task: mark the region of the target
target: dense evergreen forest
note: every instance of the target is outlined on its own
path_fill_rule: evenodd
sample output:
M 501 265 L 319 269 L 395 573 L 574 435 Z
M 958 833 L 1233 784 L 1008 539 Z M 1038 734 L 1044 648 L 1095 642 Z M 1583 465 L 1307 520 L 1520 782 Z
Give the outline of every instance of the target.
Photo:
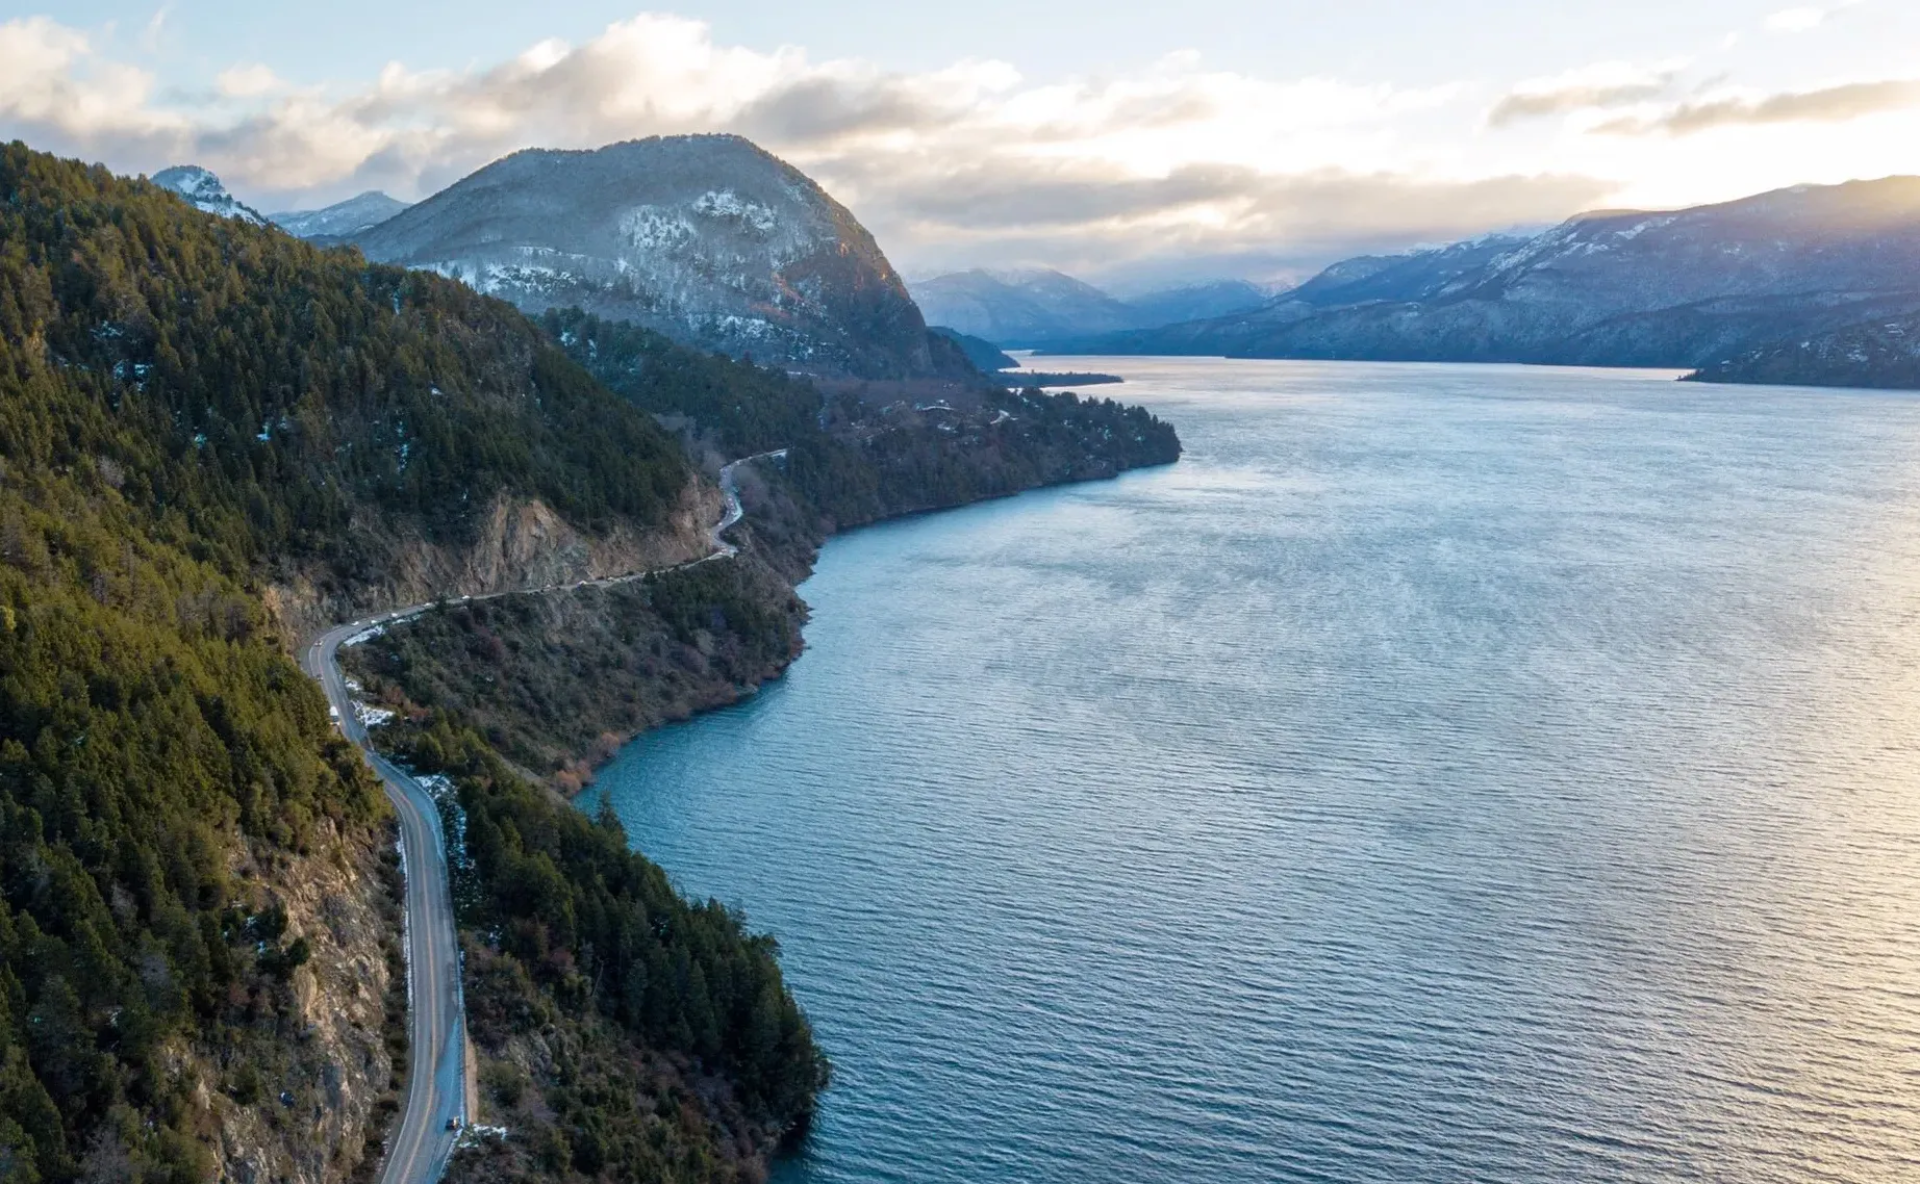
M 1175 461 L 1181 450 L 1175 429 L 1140 408 L 1067 394 L 1004 390 L 983 379 L 976 386 L 913 398 L 880 384 L 871 391 L 824 392 L 810 380 L 720 356 L 699 354 L 645 329 L 568 310 L 546 313 L 541 323 L 574 359 L 612 390 L 655 415 L 688 420 L 695 434 L 731 457 L 787 448 L 784 488 L 812 520 L 814 544 L 833 531 L 907 513 L 950 507 L 1050 484 L 1117 474 L 1124 469 Z
M 458 788 L 469 862 L 454 877 L 464 928 L 484 938 L 469 941 L 467 997 L 473 1036 L 491 1058 L 482 1081 L 519 1141 L 462 1155 L 449 1175 L 455 1179 L 567 1179 L 733 1181 L 739 1177 L 741 1152 L 708 1132 L 716 1123 L 698 1113 L 702 1096 L 725 1118 L 734 1138 L 768 1147 L 808 1115 L 828 1073 L 806 1021 L 781 983 L 772 939 L 749 934 L 738 915 L 715 900 L 692 905 L 677 895 L 662 870 L 630 851 L 625 833 L 609 812 L 593 820 L 532 790 L 479 735 L 437 712 L 428 727 L 400 733 L 397 753 L 419 772 L 446 774 Z M 609 1031 L 667 1061 L 639 1073 L 603 1044 Z M 703 1075 L 725 1084 L 703 1087 Z
M 203 216 L 163 190 L 12 145 L 0 150 L 0 1178 L 198 1181 L 218 1175 L 219 1123 L 248 1120 L 294 1139 L 304 1092 L 263 1077 L 306 1038 L 290 1024 L 320 936 L 291 932 L 276 884 L 377 835 L 387 807 L 262 606 L 261 587 L 275 567 L 300 559 L 351 583 L 384 559 L 354 524 L 405 518 L 431 537 L 459 538 L 496 493 L 541 498 L 579 528 L 656 523 L 689 479 L 683 454 L 646 414 L 604 390 L 518 313 L 453 283 L 311 248 L 276 231 Z M 596 1086 L 553 1088 L 547 1146 L 587 1178 L 695 1178 L 687 1164 L 726 1163 L 713 1096 L 775 1129 L 806 1113 L 823 1069 L 766 942 L 719 906 L 684 903 L 623 838 L 506 772 L 477 736 L 451 733 L 420 758 L 456 773 L 468 819 L 488 973 L 522 986 L 521 1007 L 610 1033 L 592 1062 Z M 656 1080 L 647 1058 L 666 1057 L 689 1082 L 719 1082 L 651 1126 L 608 1113 Z
M 706 563 L 618 585 L 445 605 L 340 653 L 343 667 L 363 684 L 367 701 L 407 722 L 421 709 L 445 715 L 480 733 L 496 752 L 571 796 L 589 780 L 592 768 L 638 732 L 737 700 L 743 692 L 779 671 L 800 652 L 804 607 L 786 580 L 760 563 Z

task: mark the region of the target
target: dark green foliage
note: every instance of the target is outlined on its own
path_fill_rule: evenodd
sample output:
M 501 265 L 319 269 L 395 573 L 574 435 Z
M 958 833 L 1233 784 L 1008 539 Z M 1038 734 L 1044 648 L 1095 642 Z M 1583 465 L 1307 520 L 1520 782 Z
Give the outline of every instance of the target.
M 265 574 L 319 559 L 349 587 L 387 556 L 370 537 L 397 527 L 457 540 L 498 494 L 543 498 L 576 526 L 648 527 L 666 511 L 690 477 L 684 457 L 646 415 L 605 391 L 513 310 L 439 278 L 368 266 L 353 252 L 320 252 L 277 232 L 203 216 L 157 188 L 14 146 L 0 148 L 0 1175 L 10 1182 L 94 1179 L 196 1182 L 216 1178 L 217 1113 L 197 1100 L 224 1093 L 224 1105 L 273 1107 L 298 1044 L 290 984 L 314 950 L 289 928 L 261 874 L 374 841 L 387 807 L 359 757 L 331 728 L 320 692 L 289 659 L 257 591 Z M 447 746 L 464 768 L 491 911 L 543 990 L 577 1007 L 591 980 L 565 972 L 569 960 L 613 985 L 612 1019 L 749 1078 L 755 1107 L 802 1114 L 820 1077 L 815 1051 L 772 962 L 772 949 L 723 910 L 682 903 L 619 836 L 531 793 L 464 738 Z M 699 991 L 671 975 L 709 975 Z
M 0 337 L 13 346 L 7 359 L 13 404 L 0 432 L 0 452 L 13 461 L 61 467 L 106 461 L 126 499 L 149 512 L 165 541 L 229 569 L 290 556 L 325 556 L 346 571 L 369 561 L 347 528 L 358 505 L 415 517 L 430 535 L 460 537 L 499 491 L 541 497 L 574 522 L 591 528 L 617 516 L 654 522 L 685 486 L 687 468 L 668 436 L 600 388 L 511 307 L 436 276 L 368 265 L 351 251 L 321 251 L 276 231 L 201 215 L 159 188 L 13 146 L 0 149 Z
M 507 1140 L 487 1139 L 456 1157 L 447 1178 L 476 1184 L 577 1184 L 589 1180 L 667 1184 L 743 1184 L 765 1178 L 747 1158 L 755 1145 L 768 1142 L 774 1132 L 745 1123 L 720 1121 L 724 1094 L 688 1066 L 650 1052 L 618 1025 L 593 1012 L 572 1013 L 555 1006 L 514 957 L 469 944 L 467 1001 L 475 1038 L 484 1048 L 529 1047 L 534 1036 L 552 1053 L 550 1062 L 530 1075 L 511 1059 L 486 1060 L 479 1075 L 483 1102 L 512 1133 Z
M 568 353 L 607 386 L 647 412 L 664 417 L 681 416 L 695 421 L 733 456 L 744 456 L 786 447 L 799 438 L 820 431 L 821 395 L 811 382 L 779 371 L 686 347 L 658 333 L 626 323 L 605 321 L 576 309 L 547 311 L 539 323 Z
M 981 371 L 990 374 L 996 371 L 1012 369 L 1018 366 L 1019 362 L 991 342 L 979 337 L 966 334 L 950 328 L 936 326 L 929 329 L 930 333 L 943 337 L 957 345 L 969 363 Z
M 826 1079 L 826 1064 L 814 1047 L 807 1022 L 781 980 L 773 939 L 748 933 L 742 918 L 716 901 L 692 904 L 678 895 L 661 869 L 630 849 L 624 833 L 609 812 L 594 820 L 519 779 L 477 734 L 437 715 L 423 727 L 391 734 L 400 755 L 421 771 L 450 775 L 467 818 L 467 850 L 476 886 L 462 924 L 491 938 L 494 950 L 545 992 L 565 1014 L 609 1018 L 653 1048 L 683 1055 L 707 1072 L 725 1076 L 736 1102 L 751 1120 L 778 1130 L 805 1119 Z
M 0 1151 L 21 1179 L 74 1179 L 89 1153 L 122 1157 L 130 1179 L 202 1180 L 212 1169 L 191 1099 L 195 1078 L 167 1070 L 163 1049 L 174 1042 L 246 1048 L 254 1037 L 275 1039 L 291 1005 L 285 979 L 307 954 L 304 939 L 282 943 L 286 919 L 231 869 L 234 848 L 294 853 L 307 849 L 319 831 L 363 830 L 382 815 L 378 792 L 354 755 L 332 732 L 318 691 L 268 640 L 259 604 L 225 573 L 148 539 L 148 521 L 91 468 L 65 474 L 11 458 L 0 492 Z M 22 397 L 5 389 L 0 424 L 13 427 Z
M 714 562 L 605 588 L 585 587 L 562 594 L 514 596 L 441 607 L 341 653 L 343 663 L 366 687 L 369 700 L 407 715 L 415 707 L 435 707 L 475 727 L 501 755 L 572 793 L 590 777 L 590 763 L 607 758 L 633 734 L 702 709 L 730 703 L 799 653 L 803 607 L 786 583 L 762 568 L 738 561 Z
M 827 397 L 812 382 L 715 355 L 704 355 L 643 329 L 570 310 L 546 313 L 543 323 L 573 358 L 613 390 L 655 415 L 686 417 L 731 457 L 787 448 L 786 480 L 795 499 L 828 529 L 847 528 L 906 513 L 949 507 L 1049 484 L 1113 475 L 1128 468 L 1173 462 L 1181 450 L 1175 431 L 1142 408 L 1037 391 L 1010 392 L 994 388 L 943 388 L 939 396 L 900 398 L 880 407 L 847 393 Z

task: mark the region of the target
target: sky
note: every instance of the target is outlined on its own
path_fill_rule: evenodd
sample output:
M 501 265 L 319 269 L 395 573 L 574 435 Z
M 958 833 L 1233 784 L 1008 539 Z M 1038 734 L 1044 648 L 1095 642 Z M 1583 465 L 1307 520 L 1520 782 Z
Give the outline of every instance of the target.
M 1215 278 L 1294 280 L 1335 259 L 1547 224 L 1594 207 L 1667 207 L 1725 200 L 1781 186 L 1920 172 L 1920 3 L 1915 0 L 1557 0 L 1182 0 L 977 0 L 943 5 L 874 0 L 733 0 L 651 9 L 615 2 L 335 0 L 323 6 L 171 0 L 64 0 L 57 6 L 0 0 L 0 136 L 138 174 L 185 162 L 213 168 L 239 198 L 267 211 L 309 208 L 373 188 L 417 200 L 519 147 L 590 147 L 651 134 L 742 133 L 806 171 L 856 213 L 909 278 L 972 267 L 1051 266 L 1123 289 Z

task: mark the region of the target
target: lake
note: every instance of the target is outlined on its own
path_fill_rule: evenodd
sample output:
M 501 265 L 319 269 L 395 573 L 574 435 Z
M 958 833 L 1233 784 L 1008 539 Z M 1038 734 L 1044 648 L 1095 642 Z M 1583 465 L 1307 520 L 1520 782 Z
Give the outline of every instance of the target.
M 836 1079 L 806 1146 L 777 1172 L 787 1184 L 1034 1182 L 1881 1181 L 1920 1177 L 1920 398 L 1904 395 L 1683 385 L 1644 371 L 1074 358 L 1129 382 L 1097 392 L 1145 404 L 1177 425 L 1188 450 L 1180 465 L 867 529 L 830 542 L 802 594 L 814 608 L 807 655 L 751 702 L 637 740 L 600 777 L 634 840 L 688 891 L 733 902 L 781 940 L 787 976 L 835 1063 Z

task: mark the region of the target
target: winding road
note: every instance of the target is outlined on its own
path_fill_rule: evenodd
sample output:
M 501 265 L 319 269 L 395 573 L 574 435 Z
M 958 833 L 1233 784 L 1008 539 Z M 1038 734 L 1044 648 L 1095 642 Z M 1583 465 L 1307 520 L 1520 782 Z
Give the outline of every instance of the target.
M 468 1125 L 464 1017 L 460 953 L 443 830 L 437 804 L 419 781 L 375 751 L 338 663 L 339 648 L 372 631 L 419 615 L 435 605 L 423 604 L 377 614 L 330 629 L 311 642 L 302 655 L 304 669 L 321 684 L 341 732 L 361 750 L 380 779 L 398 817 L 404 876 L 404 944 L 407 958 L 410 1045 L 413 1052 L 407 1094 L 389 1141 L 380 1184 L 432 1184 L 440 1178 L 459 1138 L 458 1128 Z M 626 583 L 662 571 L 735 556 L 739 551 L 723 537 L 744 515 L 734 475 L 738 466 L 763 459 L 785 458 L 785 448 L 736 460 L 722 467 L 719 478 L 726 512 L 708 533 L 712 553 L 682 564 L 610 577 L 458 598 L 464 602 Z

